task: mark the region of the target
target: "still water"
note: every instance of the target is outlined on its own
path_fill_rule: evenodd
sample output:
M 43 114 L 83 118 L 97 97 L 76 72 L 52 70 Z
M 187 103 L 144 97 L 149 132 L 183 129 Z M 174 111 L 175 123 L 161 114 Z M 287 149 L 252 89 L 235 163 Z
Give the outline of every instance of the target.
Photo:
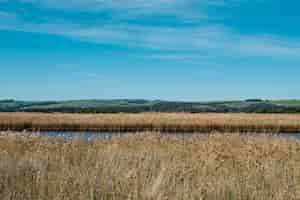
M 140 134 L 138 133 L 123 133 L 97 132 L 81 132 L 83 133 L 75 132 L 42 132 L 37 134 L 40 135 L 38 136 L 45 137 L 51 139 L 58 139 L 71 140 L 76 139 L 88 141 L 101 140 L 110 140 L 113 138 L 119 138 L 135 134 Z M 165 136 L 169 136 L 182 138 L 186 138 L 194 136 L 200 136 L 198 135 L 205 136 L 209 134 L 201 133 L 164 133 L 161 135 Z M 300 141 L 300 133 L 281 133 L 283 134 L 278 134 L 270 135 L 276 137 L 280 137 L 292 139 Z

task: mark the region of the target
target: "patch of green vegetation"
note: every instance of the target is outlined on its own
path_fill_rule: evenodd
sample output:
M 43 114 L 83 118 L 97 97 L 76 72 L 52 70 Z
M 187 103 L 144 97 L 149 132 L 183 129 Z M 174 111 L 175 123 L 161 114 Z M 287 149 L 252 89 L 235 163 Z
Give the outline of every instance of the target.
M 279 100 L 277 101 L 270 101 L 273 103 L 277 105 L 288 106 L 296 106 L 296 107 L 300 106 L 300 100 Z
M 190 112 L 194 113 L 207 112 L 215 112 L 224 113 L 229 112 L 236 113 L 240 112 L 251 113 L 300 113 L 300 100 L 284 100 L 272 101 L 256 99 L 251 99 L 243 101 L 230 101 L 208 102 L 187 102 L 165 101 L 150 101 L 139 99 L 118 99 L 114 100 L 86 100 L 64 101 L 42 101 L 38 102 L 32 101 L 24 101 L 4 100 L 0 101 L 0 112 L 55 112 L 78 113 L 117 113 L 122 112 L 129 113 L 152 112 Z

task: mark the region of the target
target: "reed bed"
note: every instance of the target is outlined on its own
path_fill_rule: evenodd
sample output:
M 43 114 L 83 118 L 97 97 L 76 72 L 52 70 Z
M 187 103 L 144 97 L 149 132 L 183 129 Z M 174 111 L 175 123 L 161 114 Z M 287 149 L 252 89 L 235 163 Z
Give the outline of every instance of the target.
M 223 132 L 254 132 L 291 133 L 300 132 L 300 115 L 294 114 L 215 114 L 210 113 L 204 114 L 173 113 L 174 114 L 162 113 L 123 114 L 62 114 L 58 113 L 52 114 L 30 113 L 0 113 L 0 131 L 10 130 L 19 131 L 25 130 L 32 131 L 88 131 L 127 132 L 141 132 L 145 131 L 166 132 L 210 132 L 214 131 Z
M 59 140 L 51 140 L 34 137 L 19 136 L 10 134 L 0 136 L 0 200 L 92 200 L 105 199 L 160 200 L 170 199 L 191 200 L 195 199 L 218 200 L 226 199 L 231 200 L 293 200 L 300 199 L 300 142 L 263 135 L 254 137 L 249 135 L 229 134 L 216 134 L 209 136 L 200 136 L 187 139 L 180 139 L 172 137 L 163 137 L 158 134 L 148 133 L 105 141 L 86 142 L 78 140 L 67 141 Z

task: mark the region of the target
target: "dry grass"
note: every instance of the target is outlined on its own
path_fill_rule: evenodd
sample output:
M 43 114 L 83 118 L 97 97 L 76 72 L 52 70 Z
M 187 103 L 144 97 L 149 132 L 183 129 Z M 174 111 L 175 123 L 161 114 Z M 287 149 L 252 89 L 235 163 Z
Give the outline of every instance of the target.
M 248 136 L 240 136 L 236 134 L 226 135 L 213 135 L 209 137 L 201 137 L 182 140 L 173 138 L 162 137 L 158 135 L 147 134 L 139 136 L 130 136 L 126 138 L 109 141 L 97 141 L 90 143 L 79 141 L 71 141 L 67 142 L 56 140 L 50 140 L 26 137 L 4 136 L 0 137 L 0 200 L 63 200 L 127 199 L 144 200 L 176 199 L 189 200 L 197 199 L 218 200 L 226 199 L 231 200 L 269 200 L 293 200 L 300 199 L 300 142 L 263 136 L 254 137 Z
M 300 132 L 300 115 L 294 114 L 196 114 L 178 113 L 174 114 L 158 113 L 128 114 L 49 114 L 27 113 L 0 113 L 0 130 L 13 130 L 18 131 L 22 130 L 43 131 L 111 131 L 118 132 L 143 131 L 176 132 L 210 132 L 212 131 L 227 132 Z

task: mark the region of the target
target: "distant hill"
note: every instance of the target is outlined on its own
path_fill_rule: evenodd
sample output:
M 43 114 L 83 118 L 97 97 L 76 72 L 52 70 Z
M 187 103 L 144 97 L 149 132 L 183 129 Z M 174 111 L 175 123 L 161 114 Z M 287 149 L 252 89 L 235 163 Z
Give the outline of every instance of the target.
M 151 101 L 140 99 L 118 99 L 116 100 L 85 100 L 63 101 L 27 101 L 5 100 L 0 100 L 0 112 L 44 112 L 49 113 L 53 112 L 74 113 L 118 113 L 122 112 L 127 113 L 154 112 L 186 112 L 197 113 L 206 112 L 229 113 L 237 113 L 241 112 L 250 113 L 300 113 L 300 100 L 281 100 L 273 101 L 257 99 L 250 99 L 243 101 L 227 101 L 205 102 L 186 102 L 166 101 L 154 100 L 156 101 Z

